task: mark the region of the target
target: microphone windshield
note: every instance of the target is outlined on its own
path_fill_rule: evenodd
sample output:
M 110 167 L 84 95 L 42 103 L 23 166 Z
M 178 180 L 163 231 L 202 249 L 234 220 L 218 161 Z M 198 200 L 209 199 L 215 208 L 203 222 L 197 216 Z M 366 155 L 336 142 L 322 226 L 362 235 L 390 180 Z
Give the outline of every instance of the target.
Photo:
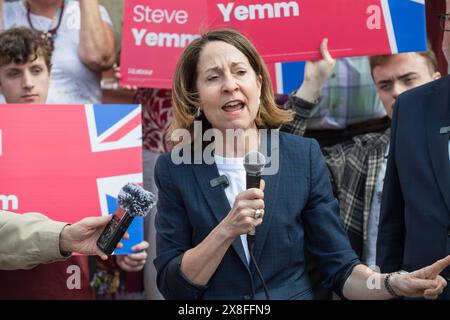
M 123 187 L 119 193 L 118 198 L 118 202 L 121 208 L 128 214 L 133 217 L 140 216 L 146 216 L 150 209 L 154 206 L 156 202 L 156 198 L 154 194 L 145 190 L 139 186 L 131 183 L 128 183 Z
M 265 156 L 261 153 L 257 151 L 253 151 L 248 153 L 247 153 L 244 158 L 244 166 L 247 173 L 256 174 L 260 174 L 262 170 L 266 163 L 266 161 Z

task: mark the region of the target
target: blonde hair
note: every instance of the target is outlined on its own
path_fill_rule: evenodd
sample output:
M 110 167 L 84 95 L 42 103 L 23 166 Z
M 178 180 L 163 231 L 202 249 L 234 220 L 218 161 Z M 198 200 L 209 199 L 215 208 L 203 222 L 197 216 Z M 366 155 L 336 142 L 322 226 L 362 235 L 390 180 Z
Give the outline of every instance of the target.
M 168 130 L 167 137 L 170 138 L 171 134 L 177 129 L 188 129 L 193 138 L 194 121 L 196 120 L 196 111 L 200 104 L 198 94 L 196 89 L 197 71 L 197 66 L 200 54 L 207 43 L 214 41 L 221 41 L 229 44 L 233 46 L 243 53 L 247 58 L 257 77 L 261 76 L 261 100 L 259 112 L 255 120 L 257 128 L 272 129 L 279 128 L 282 124 L 293 120 L 293 112 L 281 109 L 276 105 L 270 77 L 265 64 L 255 48 L 245 36 L 235 30 L 227 29 L 209 31 L 193 41 L 187 46 L 178 62 L 172 85 L 173 120 Z M 203 114 L 201 115 L 202 127 L 203 133 L 212 126 Z

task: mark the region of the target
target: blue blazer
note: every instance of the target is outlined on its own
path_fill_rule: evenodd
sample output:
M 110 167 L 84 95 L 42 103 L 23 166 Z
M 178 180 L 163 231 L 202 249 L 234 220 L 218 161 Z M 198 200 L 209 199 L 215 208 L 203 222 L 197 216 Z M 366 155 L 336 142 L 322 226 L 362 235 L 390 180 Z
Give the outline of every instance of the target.
M 450 171 L 448 143 L 449 134 L 440 134 L 440 128 L 450 126 L 450 77 L 445 77 L 400 95 L 395 106 L 392 127 L 390 151 L 384 187 L 377 246 L 377 263 L 383 273 L 402 269 L 410 271 L 424 267 L 450 254 Z M 442 296 L 449 298 L 448 291 Z M 443 275 L 448 277 L 449 269 Z
M 305 266 L 304 250 L 308 249 L 318 260 L 318 265 L 324 277 L 324 284 L 328 287 L 333 287 L 339 292 L 354 266 L 359 262 L 350 245 L 340 219 L 337 201 L 333 196 L 325 162 L 316 141 L 280 132 L 279 137 L 279 146 L 272 145 L 272 150 L 279 150 L 279 169 L 277 174 L 262 176 L 266 183 L 265 192 L 265 216 L 262 225 L 257 227 L 254 251 L 255 257 L 269 290 L 271 299 L 313 299 L 313 294 Z M 248 265 L 240 238 L 236 238 L 226 253 L 212 278 L 206 286 L 199 286 L 190 282 L 179 270 L 183 253 L 200 243 L 231 210 L 222 185 L 211 187 L 210 181 L 219 176 L 216 164 L 188 164 L 174 165 L 169 153 L 158 158 L 155 171 L 155 179 L 159 190 L 157 212 L 155 220 L 157 255 L 154 261 L 157 272 L 157 283 L 159 289 L 166 299 L 265 299 L 263 287 L 252 265 Z

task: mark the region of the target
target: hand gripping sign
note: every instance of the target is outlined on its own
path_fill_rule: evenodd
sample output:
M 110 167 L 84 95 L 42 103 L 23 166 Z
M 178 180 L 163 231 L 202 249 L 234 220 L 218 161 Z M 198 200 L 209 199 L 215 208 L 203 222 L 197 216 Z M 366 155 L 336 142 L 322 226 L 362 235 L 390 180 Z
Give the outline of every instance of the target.
M 206 0 L 192 0 L 188 1 L 182 0 L 126 0 L 125 5 L 122 38 L 121 67 L 122 79 L 121 83 L 143 87 L 170 88 L 172 77 L 179 57 L 188 44 L 206 30 Z

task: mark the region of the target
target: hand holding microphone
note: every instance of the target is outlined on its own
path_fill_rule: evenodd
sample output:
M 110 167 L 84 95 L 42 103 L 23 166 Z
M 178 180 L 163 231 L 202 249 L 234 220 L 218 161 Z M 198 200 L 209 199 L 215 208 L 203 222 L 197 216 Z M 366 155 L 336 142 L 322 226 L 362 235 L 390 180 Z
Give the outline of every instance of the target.
M 264 210 L 264 195 L 263 191 L 265 185 L 263 180 L 261 180 L 261 172 L 265 162 L 264 156 L 258 152 L 251 152 L 244 157 L 244 166 L 246 170 L 246 186 L 247 190 L 238 194 L 233 205 L 232 209 L 228 215 L 224 220 L 230 233 L 233 238 L 243 234 L 248 234 L 248 237 L 254 237 L 255 232 L 255 228 L 263 222 Z
M 246 173 L 246 185 L 247 191 L 255 190 L 258 186 L 262 185 L 262 190 L 264 187 L 264 182 L 261 178 L 262 171 L 265 166 L 266 162 L 265 156 L 261 153 L 257 151 L 254 151 L 247 154 L 244 158 L 244 166 Z M 262 283 L 264 289 L 265 295 L 267 300 L 270 300 L 269 292 L 267 287 L 262 273 L 257 263 L 256 259 L 254 255 L 253 249 L 255 241 L 255 228 L 247 234 L 247 240 L 248 250 L 250 254 L 251 260 L 255 268 L 256 272 Z M 255 207 L 255 211 L 254 216 L 255 220 L 259 222 L 257 225 L 261 224 L 264 213 L 262 212 L 260 207 Z
M 255 227 L 261 224 L 263 220 L 264 208 L 264 181 L 261 180 L 260 188 L 253 188 L 240 193 L 236 197 L 235 201 L 231 210 L 223 222 L 226 224 L 226 228 L 232 238 L 255 231 Z M 261 216 L 258 218 L 255 217 L 255 212 L 259 208 Z
M 137 216 L 146 216 L 149 211 L 155 204 L 156 197 L 151 193 L 134 184 L 128 183 L 121 190 L 118 196 L 118 201 L 119 207 L 110 221 L 101 234 L 97 242 L 97 246 L 106 254 L 111 254 L 133 220 Z
M 246 189 L 257 188 L 260 186 L 261 178 L 262 171 L 266 163 L 265 156 L 261 153 L 257 151 L 253 151 L 244 156 L 244 166 L 246 173 Z M 251 230 L 248 234 L 247 239 L 248 245 L 250 250 L 252 251 L 255 239 L 255 230 Z M 263 214 L 260 208 L 256 207 L 255 210 L 254 218 L 258 219 L 262 218 Z
M 89 255 L 98 255 L 103 260 L 107 260 L 107 255 L 98 248 L 96 242 L 105 227 L 110 221 L 112 217 L 108 216 L 109 217 L 87 217 L 75 223 L 66 225 L 62 230 L 60 234 L 59 243 L 60 251 L 65 255 L 74 252 Z M 116 248 L 120 248 L 124 245 L 119 242 Z M 128 240 L 128 234 L 126 233 L 123 238 Z

